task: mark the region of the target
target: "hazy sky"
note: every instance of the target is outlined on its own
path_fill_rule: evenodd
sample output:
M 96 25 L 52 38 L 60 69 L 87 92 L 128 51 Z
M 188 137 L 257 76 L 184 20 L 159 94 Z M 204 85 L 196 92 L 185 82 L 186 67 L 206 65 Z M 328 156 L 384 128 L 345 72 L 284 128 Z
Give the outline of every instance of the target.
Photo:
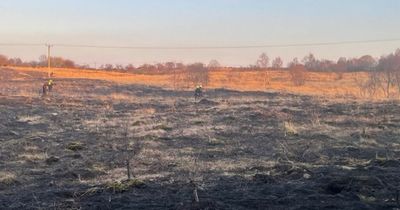
M 400 0 L 394 0 L 34 0 L 0 0 L 0 43 L 51 43 L 101 45 L 149 46 L 221 46 L 280 44 L 400 38 Z M 178 61 L 187 63 L 197 61 L 207 62 L 215 58 L 225 65 L 246 66 L 254 63 L 260 53 L 265 52 L 271 57 L 282 56 L 286 62 L 295 57 L 302 57 L 311 51 L 321 58 L 336 59 L 341 56 L 354 57 L 369 54 L 377 57 L 383 54 L 391 52 L 400 47 L 400 42 L 334 46 L 252 49 L 206 50 L 147 50 L 83 49 L 54 47 L 54 55 L 70 58 L 81 63 L 98 64 L 107 62 L 125 64 L 129 63 L 138 64 L 162 61 Z M 34 60 L 46 52 L 45 47 L 8 47 L 0 46 L 0 53 Z

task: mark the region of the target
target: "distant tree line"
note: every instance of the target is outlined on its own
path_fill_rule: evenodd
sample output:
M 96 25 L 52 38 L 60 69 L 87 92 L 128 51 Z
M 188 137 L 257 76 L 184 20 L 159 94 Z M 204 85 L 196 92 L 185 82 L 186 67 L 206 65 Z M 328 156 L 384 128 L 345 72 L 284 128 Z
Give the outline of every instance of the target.
M 9 58 L 6 56 L 0 54 L 0 66 L 10 66 L 31 67 L 45 67 L 48 65 L 48 61 L 47 56 L 44 55 L 40 56 L 38 61 L 22 61 L 22 59 L 18 58 Z M 57 68 L 77 68 L 80 67 L 76 65 L 74 61 L 60 57 L 51 57 L 51 66 Z
M 335 61 L 324 59 L 318 59 L 311 53 L 306 56 L 301 60 L 295 58 L 288 62 L 286 66 L 284 66 L 284 61 L 280 56 L 272 59 L 268 57 L 266 53 L 262 53 L 254 65 L 250 65 L 246 67 L 241 67 L 238 69 L 248 70 L 255 69 L 282 69 L 303 68 L 308 71 L 322 71 L 345 72 L 368 71 L 381 70 L 384 68 L 394 69 L 398 63 L 390 61 L 400 54 L 400 48 L 394 53 L 376 58 L 369 55 L 365 55 L 358 58 L 346 58 L 342 57 Z M 153 72 L 158 73 L 171 71 L 179 69 L 182 70 L 200 63 L 190 64 L 185 64 L 178 62 L 164 62 L 166 63 L 146 64 L 135 66 L 131 64 L 126 65 L 114 64 L 104 64 L 96 68 L 98 69 L 105 70 L 122 71 Z M 9 58 L 3 55 L 0 55 L 0 66 L 14 66 L 37 67 L 47 67 L 47 56 L 43 55 L 36 61 L 23 61 L 19 58 Z M 52 67 L 61 68 L 92 68 L 88 65 L 79 65 L 72 60 L 59 57 L 51 57 L 51 63 Z M 202 65 L 210 70 L 213 70 L 224 67 L 216 60 L 211 60 L 208 65 L 202 64 Z
M 256 65 L 250 65 L 249 68 L 268 69 L 285 69 L 297 68 L 300 66 L 304 67 L 308 71 L 322 71 L 345 72 L 370 71 L 375 71 L 382 70 L 382 68 L 397 68 L 397 63 L 388 60 L 397 59 L 396 56 L 400 54 L 400 48 L 394 53 L 388 55 L 382 56 L 379 58 L 375 58 L 370 55 L 365 55 L 358 58 L 349 58 L 341 57 L 336 61 L 329 60 L 325 59 L 317 59 L 314 54 L 311 53 L 304 57 L 301 61 L 297 58 L 295 58 L 287 64 L 286 68 L 283 65 L 283 60 L 279 57 L 277 57 L 270 62 L 272 60 L 264 53 L 261 54 L 256 62 Z
M 307 80 L 308 74 L 309 71 L 322 72 L 335 72 L 337 75 L 336 79 L 339 80 L 343 78 L 343 74 L 347 72 L 366 72 L 368 75 L 368 79 L 355 77 L 355 84 L 360 88 L 360 95 L 373 97 L 382 92 L 387 98 L 392 96 L 395 88 L 400 95 L 400 48 L 393 53 L 376 58 L 369 55 L 365 55 L 358 58 L 346 58 L 342 57 L 335 61 L 324 59 L 318 59 L 311 53 L 304 57 L 300 62 L 298 58 L 295 58 L 287 64 L 287 67 L 283 67 L 283 62 L 280 57 L 274 58 L 270 64 L 270 59 L 264 52 L 260 55 L 255 65 L 248 66 L 250 69 L 259 70 L 265 70 L 260 72 L 260 76 L 264 78 L 264 84 L 267 88 L 270 79 L 269 77 L 268 70 L 280 70 L 284 69 L 289 71 L 290 80 L 292 81 L 293 85 L 298 86 L 304 85 Z

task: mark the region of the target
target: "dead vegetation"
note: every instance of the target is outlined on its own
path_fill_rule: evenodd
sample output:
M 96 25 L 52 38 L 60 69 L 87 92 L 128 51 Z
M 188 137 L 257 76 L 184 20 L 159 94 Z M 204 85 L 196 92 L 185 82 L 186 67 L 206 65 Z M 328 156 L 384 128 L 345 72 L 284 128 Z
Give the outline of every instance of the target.
M 195 104 L 192 99 L 192 92 L 172 91 L 146 86 L 117 84 L 92 80 L 76 81 L 60 79 L 53 95 L 45 100 L 36 96 L 0 96 L 0 209 L 224 209 L 399 209 L 400 143 L 398 137 L 400 129 L 400 117 L 396 114 L 400 107 L 396 101 L 365 102 L 352 100 L 344 101 L 279 93 L 239 92 L 215 89 L 207 92 L 207 99 Z M 25 81 L 33 86 L 33 81 Z

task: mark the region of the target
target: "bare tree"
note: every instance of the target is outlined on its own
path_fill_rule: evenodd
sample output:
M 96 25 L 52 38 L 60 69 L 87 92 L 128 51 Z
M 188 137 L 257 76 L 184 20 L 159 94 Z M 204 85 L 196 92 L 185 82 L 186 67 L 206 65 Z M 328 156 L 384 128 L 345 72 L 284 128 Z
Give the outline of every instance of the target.
M 303 61 L 304 64 L 306 69 L 309 70 L 317 70 L 318 68 L 319 62 L 311 52 L 310 54 L 304 57 L 302 61 Z
M 164 65 L 165 69 L 169 71 L 169 72 L 175 69 L 176 69 L 176 65 L 175 62 L 166 62 Z
M 290 62 L 288 64 L 288 68 L 291 69 L 299 65 L 300 65 L 300 63 L 297 57 L 295 58 Z
M 361 77 L 357 73 L 353 73 L 353 75 L 354 81 L 359 90 L 359 94 L 362 98 L 363 97 L 369 96 L 371 98 L 375 97 L 378 92 L 378 91 L 381 87 L 382 83 L 381 77 L 382 78 L 381 72 L 375 71 L 371 71 L 373 72 L 368 72 L 368 76 L 367 78 Z
M 381 82 L 381 87 L 386 97 L 389 98 L 391 93 L 391 89 L 396 83 L 396 75 L 400 67 L 400 54 L 398 57 L 397 55 L 393 53 L 385 57 L 383 55 L 379 61 L 379 63 L 377 67 L 377 71 L 379 71 Z
M 269 64 L 269 57 L 264 53 L 262 53 L 259 57 L 256 64 L 258 68 L 268 68 Z
M 136 70 L 135 69 L 135 68 L 132 64 L 128 64 L 125 68 L 125 70 L 130 71 Z
M 100 66 L 101 69 L 106 70 L 113 70 L 114 69 L 114 65 L 112 64 L 107 64 Z
M 283 66 L 283 60 L 279 57 L 275 58 L 272 62 L 272 68 L 275 69 L 281 69 Z
M 121 71 L 121 70 L 125 70 L 124 66 L 120 64 L 116 64 L 118 65 L 115 65 L 115 69 Z
M 365 86 L 367 92 L 370 98 L 371 96 L 371 98 L 375 97 L 375 96 L 378 91 L 379 87 L 381 83 L 380 77 L 378 72 L 374 71 L 375 72 L 369 72 L 369 77 L 367 82 Z
M 340 57 L 336 63 L 334 70 L 337 71 L 342 72 L 347 71 L 347 59 L 344 57 Z
M 397 87 L 399 95 L 400 93 L 400 49 L 397 49 L 395 53 L 394 52 L 393 65 L 393 69 L 395 72 L 395 83 Z
M 24 63 L 23 62 L 20 58 L 12 58 L 8 60 L 8 63 L 9 65 L 20 66 Z M 1 56 L 2 57 L 0 54 L 0 61 L 1 60 L 2 60 Z M 1 61 L 0 62 L 1 64 Z
M 40 55 L 39 58 L 39 65 L 42 66 L 47 66 L 47 64 L 48 60 L 46 55 Z
M 365 97 L 367 87 L 366 86 L 367 81 L 362 77 L 358 77 L 360 76 L 356 73 L 352 73 L 353 76 L 352 77 L 354 80 L 354 82 L 358 88 L 359 92 L 359 94 L 361 97 Z
M 122 135 L 123 139 L 123 146 L 122 144 L 123 149 L 125 165 L 126 165 L 127 179 L 130 180 L 133 176 L 134 178 L 133 170 L 131 167 L 131 163 L 132 159 L 140 153 L 141 149 L 141 144 L 138 139 L 133 137 L 131 133 L 132 132 L 131 127 L 131 122 L 128 118 L 124 120 L 123 125 L 123 131 Z
M 221 64 L 216 60 L 214 59 L 210 61 L 207 67 L 210 69 L 215 69 L 221 67 Z
M 373 71 L 377 64 L 376 59 L 369 55 L 366 55 L 359 58 L 358 61 L 359 68 L 363 70 L 364 71 Z
M 386 97 L 389 98 L 391 94 L 391 89 L 392 87 L 395 83 L 395 76 L 396 76 L 394 71 L 389 70 L 385 70 L 381 72 L 381 87 L 383 91 L 384 92 Z
M 4 66 L 8 64 L 8 58 L 6 56 L 2 55 L 0 55 L 0 66 Z

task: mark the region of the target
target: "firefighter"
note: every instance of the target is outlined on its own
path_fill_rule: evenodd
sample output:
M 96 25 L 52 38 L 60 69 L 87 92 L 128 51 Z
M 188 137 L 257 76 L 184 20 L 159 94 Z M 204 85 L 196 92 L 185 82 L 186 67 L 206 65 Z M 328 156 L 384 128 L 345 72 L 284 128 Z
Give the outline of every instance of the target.
M 197 99 L 203 97 L 203 94 L 202 85 L 197 85 L 196 87 L 194 97 L 195 95 L 195 101 L 197 101 Z
M 44 83 L 42 87 L 42 96 L 46 96 L 48 92 L 48 83 Z
M 53 88 L 53 84 L 54 85 L 52 78 L 51 80 L 50 78 L 47 84 L 48 88 L 48 92 L 51 92 Z

